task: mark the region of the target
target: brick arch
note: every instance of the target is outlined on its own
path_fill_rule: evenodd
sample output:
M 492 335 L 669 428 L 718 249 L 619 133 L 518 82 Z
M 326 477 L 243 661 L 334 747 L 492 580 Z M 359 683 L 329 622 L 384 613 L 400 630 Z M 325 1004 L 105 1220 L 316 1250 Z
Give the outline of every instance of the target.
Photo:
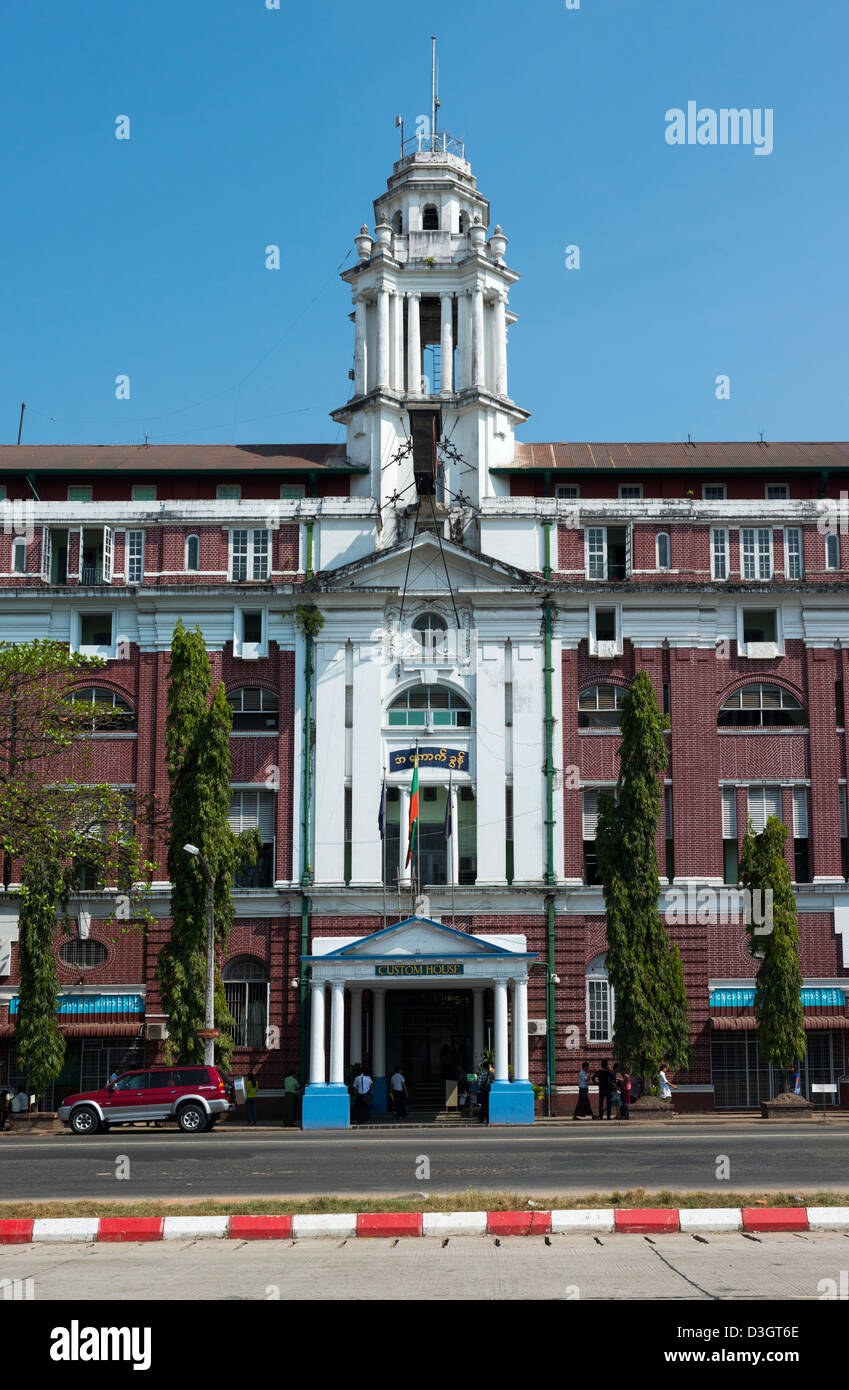
M 113 678 L 104 675 L 101 680 L 99 672 L 92 672 L 89 678 L 79 684 L 75 684 L 69 688 L 69 694 L 73 694 L 86 689 L 100 688 L 109 690 L 123 699 L 131 706 L 134 714 L 138 714 L 136 693 L 128 690 Z
M 785 677 L 759 676 L 754 679 L 750 676 L 741 677 L 737 676 L 725 687 L 720 692 L 716 711 L 718 715 L 723 705 L 730 695 L 746 687 L 756 685 L 774 685 L 784 689 L 798 700 L 807 717 L 809 713 L 804 691 Z

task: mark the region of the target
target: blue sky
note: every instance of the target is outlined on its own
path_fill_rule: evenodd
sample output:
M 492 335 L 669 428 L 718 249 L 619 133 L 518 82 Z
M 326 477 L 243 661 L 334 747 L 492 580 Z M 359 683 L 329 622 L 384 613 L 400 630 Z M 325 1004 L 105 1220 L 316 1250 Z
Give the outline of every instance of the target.
M 21 400 L 28 401 L 23 442 L 272 442 L 333 441 L 339 433 L 327 413 L 348 399 L 352 346 L 349 291 L 336 275 L 397 156 L 396 111 L 410 123 L 430 106 L 430 33 L 439 35 L 441 126 L 463 139 L 480 187 L 510 240 L 507 261 L 523 275 L 511 295 L 510 393 L 532 416 L 519 435 L 526 440 L 755 439 L 845 439 L 849 391 L 847 97 L 849 7 L 844 0 L 715 0 L 708 6 L 672 0 L 581 0 L 577 11 L 553 0 L 362 7 L 336 1 L 267 10 L 265 0 L 145 0 L 144 5 L 55 0 L 2 0 L 0 24 L 2 334 L 0 338 L 0 442 L 15 443 Z M 774 152 L 758 157 L 751 147 L 668 146 L 664 113 L 691 100 L 703 107 L 772 108 Z M 281 271 L 266 270 L 263 250 L 272 242 L 284 250 Z M 581 270 L 564 268 L 565 246 L 580 246 Z M 117 374 L 130 375 L 130 400 L 114 399 Z M 118 115 L 130 116 L 130 141 L 114 139 Z M 730 376 L 730 400 L 715 399 L 717 375 Z

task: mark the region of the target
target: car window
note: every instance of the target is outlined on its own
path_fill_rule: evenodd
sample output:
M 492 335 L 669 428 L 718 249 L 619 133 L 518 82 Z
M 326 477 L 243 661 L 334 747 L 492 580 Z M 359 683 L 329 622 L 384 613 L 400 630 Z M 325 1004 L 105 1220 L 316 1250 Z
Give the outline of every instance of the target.
M 149 1074 L 149 1079 L 148 1086 L 153 1089 L 168 1089 L 173 1087 L 176 1083 L 174 1078 L 174 1074 L 171 1070 L 159 1069 Z
M 200 1068 L 193 1068 L 189 1069 L 181 1069 L 176 1072 L 176 1085 L 180 1086 L 197 1087 L 209 1084 L 208 1072 L 204 1069 Z
M 149 1073 L 134 1073 L 120 1078 L 116 1084 L 115 1091 L 134 1091 L 144 1089 L 147 1084 L 147 1080 Z

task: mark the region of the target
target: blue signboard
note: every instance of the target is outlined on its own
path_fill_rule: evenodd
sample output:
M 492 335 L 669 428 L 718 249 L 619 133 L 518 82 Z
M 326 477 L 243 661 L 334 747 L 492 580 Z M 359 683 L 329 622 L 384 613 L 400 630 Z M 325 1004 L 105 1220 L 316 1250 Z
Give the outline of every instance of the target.
M 837 988 L 826 988 L 806 987 L 801 990 L 801 1001 L 806 1008 L 845 1007 L 845 992 Z M 710 1007 L 715 1008 L 731 1008 L 754 1007 L 755 988 L 742 988 L 740 989 L 721 989 L 712 991 L 710 995 Z
M 469 759 L 468 751 L 441 747 L 419 745 L 418 751 L 418 762 L 420 767 L 434 766 L 448 770 L 467 771 Z M 389 763 L 390 772 L 412 770 L 416 760 L 416 748 L 390 752 Z
M 75 995 L 66 994 L 59 997 L 57 1011 L 60 1016 L 68 1016 L 83 1017 L 87 1015 L 136 1014 L 144 1016 L 145 1011 L 144 996 L 137 994 L 93 994 Z M 17 1015 L 19 1010 L 19 996 L 13 996 L 10 1002 L 10 1015 Z

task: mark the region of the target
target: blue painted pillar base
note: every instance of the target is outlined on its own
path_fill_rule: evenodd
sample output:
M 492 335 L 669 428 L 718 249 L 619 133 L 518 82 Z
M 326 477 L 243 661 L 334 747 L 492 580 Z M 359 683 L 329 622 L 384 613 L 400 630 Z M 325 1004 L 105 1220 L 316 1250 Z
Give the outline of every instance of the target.
M 348 1128 L 350 1124 L 350 1100 L 347 1086 L 335 1084 L 308 1084 L 303 1095 L 302 1129 L 335 1129 Z
M 489 1103 L 489 1125 L 504 1124 L 534 1124 L 534 1095 L 531 1083 L 527 1081 L 514 1082 L 496 1081 L 491 1084 Z
M 371 1120 L 382 1119 L 388 1109 L 388 1090 L 387 1077 L 373 1077 L 373 1086 L 369 1116 Z

